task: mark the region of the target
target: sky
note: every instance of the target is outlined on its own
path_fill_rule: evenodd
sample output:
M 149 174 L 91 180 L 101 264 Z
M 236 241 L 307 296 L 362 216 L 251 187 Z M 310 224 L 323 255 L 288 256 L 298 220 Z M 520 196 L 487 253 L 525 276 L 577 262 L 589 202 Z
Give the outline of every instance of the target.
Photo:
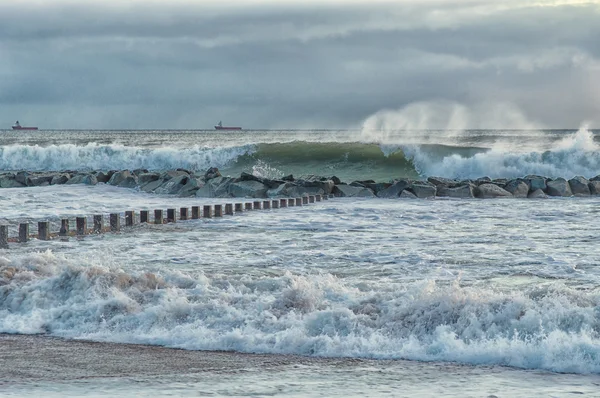
M 14 121 L 50 129 L 210 129 L 217 121 L 250 129 L 319 128 L 577 128 L 583 124 L 600 129 L 600 1 L 519 0 L 395 0 L 212 1 L 194 0 L 149 1 L 129 0 L 0 0 L 0 128 L 9 128 Z

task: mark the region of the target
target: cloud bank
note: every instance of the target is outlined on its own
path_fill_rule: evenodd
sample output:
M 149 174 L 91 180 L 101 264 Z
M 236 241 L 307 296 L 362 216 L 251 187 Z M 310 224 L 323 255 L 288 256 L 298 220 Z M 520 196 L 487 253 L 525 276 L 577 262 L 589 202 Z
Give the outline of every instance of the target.
M 48 128 L 140 129 L 145 128 L 210 128 L 219 120 L 252 128 L 335 128 L 358 127 L 372 115 L 397 109 L 415 110 L 427 103 L 430 110 L 440 103 L 456 104 L 459 113 L 467 109 L 470 117 L 461 119 L 465 128 L 525 128 L 536 125 L 551 128 L 574 128 L 585 120 L 592 127 L 600 127 L 600 23 L 600 5 L 595 1 L 511 1 L 495 2 L 473 0 L 415 1 L 305 1 L 301 2 L 243 1 L 224 2 L 183 0 L 169 1 L 4 1 L 0 4 L 0 128 L 7 127 L 16 119 Z M 509 109 L 511 116 L 504 127 L 501 109 Z

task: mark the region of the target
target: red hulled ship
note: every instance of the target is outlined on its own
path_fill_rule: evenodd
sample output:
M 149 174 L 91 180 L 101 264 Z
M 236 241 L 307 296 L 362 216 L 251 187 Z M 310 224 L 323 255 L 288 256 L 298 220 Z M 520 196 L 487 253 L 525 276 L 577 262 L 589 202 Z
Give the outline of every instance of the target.
M 31 127 L 21 126 L 19 122 L 20 121 L 16 121 L 15 125 L 12 126 L 12 129 L 15 130 L 38 130 L 38 127 Z

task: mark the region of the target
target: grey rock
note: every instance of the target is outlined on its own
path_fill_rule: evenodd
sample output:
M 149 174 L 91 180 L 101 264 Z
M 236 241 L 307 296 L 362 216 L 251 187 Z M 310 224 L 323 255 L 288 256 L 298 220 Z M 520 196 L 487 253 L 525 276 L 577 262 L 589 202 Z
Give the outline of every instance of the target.
M 134 175 L 139 177 L 139 175 L 150 172 L 149 171 L 149 170 L 141 168 L 137 168 L 139 169 L 134 169 L 132 172 Z
M 202 179 L 194 178 L 189 178 L 187 183 L 182 187 L 178 193 L 178 195 L 184 197 L 195 196 L 197 190 L 205 185 L 204 181 Z
M 265 178 L 256 176 L 248 173 L 242 172 L 240 176 L 235 182 L 240 181 L 257 181 L 265 185 L 270 189 L 276 188 L 284 181 L 280 180 L 272 180 Z
M 590 194 L 595 196 L 600 195 L 600 180 L 591 180 L 588 185 L 590 190 Z
M 542 191 L 546 191 L 547 187 L 547 178 L 546 178 L 542 176 L 532 175 L 528 175 L 523 178 L 523 180 L 527 183 L 529 187 L 529 191 L 532 192 L 538 189 L 541 189 Z
M 474 185 L 479 186 L 483 184 L 487 184 L 492 182 L 490 181 L 492 181 L 490 177 L 484 176 L 486 177 L 483 177 L 479 178 L 474 181 L 473 182 Z
M 300 178 L 295 181 L 295 185 L 302 187 L 307 188 L 307 190 L 315 192 L 325 194 L 331 194 L 335 185 L 334 181 L 330 179 L 318 179 L 304 178 Z M 317 190 L 311 190 L 308 188 L 317 188 Z M 323 192 L 319 192 L 320 189 Z
M 590 189 L 588 183 L 590 182 L 582 176 L 576 176 L 568 181 L 572 194 L 578 196 L 590 196 L 591 194 Z
M 50 183 L 52 185 L 60 185 L 64 184 L 69 180 L 71 176 L 66 174 L 58 174 L 60 175 L 55 175 L 52 179 Z
M 112 175 L 110 175 L 101 171 L 96 174 L 96 178 L 99 184 L 100 183 L 108 183 Z
M 14 176 L 14 180 L 24 186 L 28 185 L 27 184 L 27 180 L 31 175 L 32 174 L 26 171 L 18 171 Z
M 95 175 L 89 174 L 76 174 L 76 175 L 70 178 L 65 184 L 69 185 L 74 184 L 78 184 L 95 185 L 98 183 Z
M 480 184 L 477 191 L 477 197 L 484 199 L 495 198 L 501 198 L 514 197 L 511 193 L 500 187 L 494 184 L 488 183 Z
M 462 183 L 456 180 L 439 177 L 429 177 L 428 176 L 427 181 L 432 184 L 439 188 L 439 187 L 444 186 L 450 188 L 454 188 L 463 185 Z
M 600 175 L 597 175 L 597 176 L 590 178 L 590 181 L 600 181 Z
M 471 184 L 467 184 L 459 186 L 456 187 L 438 186 L 437 193 L 438 197 L 465 198 L 475 198 L 475 186 Z
M 403 190 L 401 194 L 400 193 L 399 198 L 404 199 L 418 199 L 416 195 L 411 192 L 407 190 Z
M 50 185 L 51 182 L 54 177 L 53 175 L 38 175 L 36 176 L 31 176 L 27 178 L 27 186 L 43 186 Z
M 234 182 L 229 185 L 228 190 L 229 194 L 234 197 L 244 197 L 261 198 L 265 198 L 268 190 L 268 187 L 264 184 L 258 181 L 252 180 L 248 180 L 246 181 L 242 181 Z
M 154 181 L 158 180 L 160 178 L 160 174 L 158 173 L 142 173 L 137 176 L 138 182 L 139 185 L 142 186 L 151 182 Z
M 16 188 L 25 187 L 26 185 L 16 181 L 15 176 L 14 174 L 3 174 L 5 175 L 0 175 L 0 188 Z
M 533 199 L 547 199 L 548 197 L 544 191 L 540 189 L 537 189 L 529 194 L 528 197 L 528 198 Z
M 136 188 L 138 185 L 137 177 L 135 175 L 131 175 L 122 180 L 117 186 L 123 188 Z
M 436 196 L 437 192 L 437 187 L 431 183 L 425 182 L 413 182 L 408 189 L 418 198 L 431 198 Z
M 410 186 L 410 182 L 407 180 L 399 180 L 394 183 L 387 188 L 380 190 L 377 194 L 378 197 L 383 198 L 395 198 L 399 196 L 402 192 Z
M 214 178 L 220 177 L 222 176 L 217 167 L 210 167 L 206 172 L 204 176 L 205 181 L 207 181 Z
M 123 170 L 121 171 L 115 172 L 111 177 L 108 183 L 109 184 L 114 186 L 118 185 L 128 177 L 132 177 L 134 175 L 128 170 Z
M 529 186 L 524 180 L 520 179 L 514 179 L 509 181 L 508 181 L 504 187 L 504 189 L 512 194 L 516 198 L 527 198 L 529 191 Z
M 375 196 L 371 190 L 367 188 L 358 187 L 354 187 L 349 185 L 336 185 L 333 190 L 333 192 L 336 196 L 345 197 L 373 197 Z
M 162 179 L 158 179 L 147 183 L 148 184 L 141 185 L 140 183 L 140 189 L 145 192 L 152 192 L 166 182 Z
M 162 179 L 164 182 L 157 188 L 153 191 L 157 194 L 175 194 L 181 191 L 182 188 L 187 184 L 190 177 L 186 172 L 182 174 L 167 180 Z
M 550 196 L 568 197 L 572 196 L 572 192 L 569 185 L 568 181 L 563 178 L 558 178 L 555 180 L 546 182 L 547 188 L 546 192 Z

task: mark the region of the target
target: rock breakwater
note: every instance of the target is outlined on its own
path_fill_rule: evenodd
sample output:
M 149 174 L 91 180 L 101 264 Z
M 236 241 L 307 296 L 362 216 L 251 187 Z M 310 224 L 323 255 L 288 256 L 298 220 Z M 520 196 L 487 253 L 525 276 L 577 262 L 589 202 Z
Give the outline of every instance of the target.
M 327 177 L 312 175 L 297 177 L 290 175 L 275 180 L 244 173 L 237 177 L 222 176 L 218 169 L 213 167 L 204 172 L 195 172 L 183 169 L 170 170 L 162 172 L 150 172 L 144 169 L 112 171 L 98 171 L 82 172 L 69 170 L 58 172 L 31 172 L 25 171 L 0 173 L 0 188 L 12 188 L 69 184 L 84 184 L 93 185 L 102 183 L 124 188 L 138 189 L 147 192 L 188 197 L 192 196 L 217 198 L 234 197 L 266 198 L 295 197 L 322 194 L 332 194 L 342 197 L 419 198 L 447 197 L 456 198 L 526 198 L 567 197 L 575 196 L 580 197 L 600 195 L 600 175 L 589 179 L 579 176 L 568 179 L 531 175 L 513 179 L 491 179 L 487 177 L 471 180 L 459 180 L 437 177 L 430 177 L 425 180 L 399 179 L 388 182 L 376 182 L 372 180 L 342 182 L 336 176 Z

